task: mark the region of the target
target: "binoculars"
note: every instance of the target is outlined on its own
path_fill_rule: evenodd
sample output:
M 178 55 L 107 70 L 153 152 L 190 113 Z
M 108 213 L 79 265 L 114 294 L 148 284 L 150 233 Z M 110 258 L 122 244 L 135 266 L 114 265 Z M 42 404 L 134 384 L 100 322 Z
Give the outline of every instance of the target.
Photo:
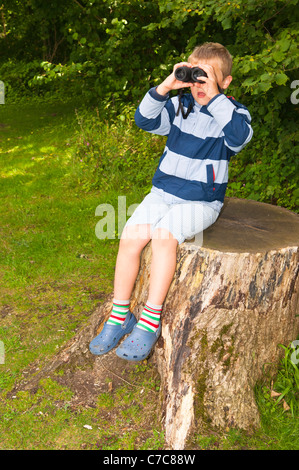
M 175 78 L 180 81 L 185 82 L 196 83 L 194 82 L 202 83 L 206 83 L 198 78 L 199 77 L 207 77 L 207 76 L 206 72 L 202 69 L 198 67 L 194 67 L 183 66 L 179 67 L 175 70 Z

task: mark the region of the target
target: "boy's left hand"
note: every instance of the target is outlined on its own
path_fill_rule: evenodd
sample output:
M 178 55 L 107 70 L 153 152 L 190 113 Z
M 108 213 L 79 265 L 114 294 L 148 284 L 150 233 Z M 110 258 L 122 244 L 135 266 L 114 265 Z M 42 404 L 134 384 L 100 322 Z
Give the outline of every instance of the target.
M 215 96 L 219 94 L 218 82 L 214 68 L 210 65 L 206 64 L 202 64 L 198 63 L 200 64 L 195 65 L 201 68 L 206 72 L 208 76 L 206 77 L 200 77 L 198 78 L 206 83 L 202 84 L 204 83 L 199 83 L 197 82 L 193 84 L 194 87 L 201 88 L 206 95 L 210 100 Z

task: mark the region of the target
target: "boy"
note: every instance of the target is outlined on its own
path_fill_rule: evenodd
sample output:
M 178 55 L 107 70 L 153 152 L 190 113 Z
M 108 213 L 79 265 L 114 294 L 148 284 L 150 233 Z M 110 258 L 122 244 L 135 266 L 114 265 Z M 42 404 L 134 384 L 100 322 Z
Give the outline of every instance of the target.
M 153 179 L 153 188 L 127 222 L 121 237 L 117 259 L 114 284 L 114 296 L 112 312 L 102 331 L 90 344 L 90 352 L 100 355 L 110 351 L 126 333 L 131 333 L 115 351 L 118 356 L 127 360 L 138 361 L 145 359 L 149 354 L 159 336 L 161 329 L 160 319 L 163 303 L 175 272 L 177 246 L 185 240 L 204 230 L 216 221 L 222 208 L 228 177 L 228 164 L 231 156 L 239 152 L 250 140 L 252 136 L 251 119 L 248 110 L 232 98 L 226 97 L 223 92 L 231 82 L 232 57 L 225 47 L 217 43 L 206 43 L 196 48 L 186 62 L 176 64 L 172 73 L 159 85 L 146 93 L 135 114 L 135 122 L 141 128 L 149 132 L 168 136 L 164 151 Z M 139 270 L 140 256 L 142 250 L 151 239 L 152 243 L 152 255 L 149 294 L 147 302 L 138 322 L 129 309 L 130 296 Z M 208 77 L 199 77 L 202 82 L 188 83 L 177 80 L 174 72 L 179 66 L 200 67 Z M 191 93 L 169 99 L 168 92 L 190 86 Z

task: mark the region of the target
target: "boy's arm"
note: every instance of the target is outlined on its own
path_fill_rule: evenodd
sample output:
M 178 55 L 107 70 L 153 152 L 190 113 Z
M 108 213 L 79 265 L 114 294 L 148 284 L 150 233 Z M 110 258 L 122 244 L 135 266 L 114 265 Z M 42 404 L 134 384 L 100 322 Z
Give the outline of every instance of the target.
M 212 66 L 208 64 L 199 64 L 202 69 L 206 71 L 207 77 L 200 77 L 205 83 L 202 85 L 195 84 L 196 88 L 198 86 L 202 88 L 206 95 L 210 100 L 207 104 L 207 109 L 214 118 L 221 128 L 225 137 L 225 145 L 231 149 L 235 153 L 239 152 L 251 139 L 253 132 L 250 124 L 251 122 L 251 117 L 246 107 L 236 102 L 234 103 L 222 93 L 219 94 L 216 72 Z M 225 89 L 228 87 L 233 77 L 229 76 L 222 80 L 221 86 Z
M 146 131 L 160 135 L 169 135 L 171 124 L 171 106 L 173 107 L 172 103 L 168 103 L 169 95 L 163 96 L 158 94 L 156 88 L 151 88 L 146 94 L 135 112 L 135 122 L 137 126 Z
M 223 94 L 221 94 L 216 96 L 208 103 L 207 108 L 210 113 L 222 129 L 225 137 L 225 143 L 233 152 L 237 153 L 251 140 L 253 133 L 251 125 L 251 117 L 249 112 L 246 107 L 243 106 L 238 103 L 235 104 Z
M 138 127 L 149 132 L 161 135 L 168 135 L 175 115 L 174 107 L 172 102 L 169 98 L 169 92 L 172 90 L 191 86 L 191 83 L 186 83 L 176 80 L 174 73 L 175 69 L 183 65 L 191 66 L 187 61 L 174 65 L 173 72 L 157 87 L 149 90 L 138 107 L 135 113 L 135 122 Z

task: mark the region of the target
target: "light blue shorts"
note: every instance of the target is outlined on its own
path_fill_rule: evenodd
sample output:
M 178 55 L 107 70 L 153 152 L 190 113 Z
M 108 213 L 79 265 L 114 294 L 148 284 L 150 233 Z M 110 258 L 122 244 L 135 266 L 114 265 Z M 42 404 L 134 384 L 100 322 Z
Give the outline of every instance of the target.
M 191 239 L 198 234 L 202 234 L 202 232 L 216 221 L 219 215 L 219 211 L 202 202 L 192 201 L 186 201 L 178 203 L 173 203 L 165 202 L 167 193 L 161 194 L 152 190 L 135 210 L 133 214 L 128 220 L 125 227 L 142 224 L 151 224 L 151 237 L 156 229 L 167 229 L 180 244 L 186 240 Z

